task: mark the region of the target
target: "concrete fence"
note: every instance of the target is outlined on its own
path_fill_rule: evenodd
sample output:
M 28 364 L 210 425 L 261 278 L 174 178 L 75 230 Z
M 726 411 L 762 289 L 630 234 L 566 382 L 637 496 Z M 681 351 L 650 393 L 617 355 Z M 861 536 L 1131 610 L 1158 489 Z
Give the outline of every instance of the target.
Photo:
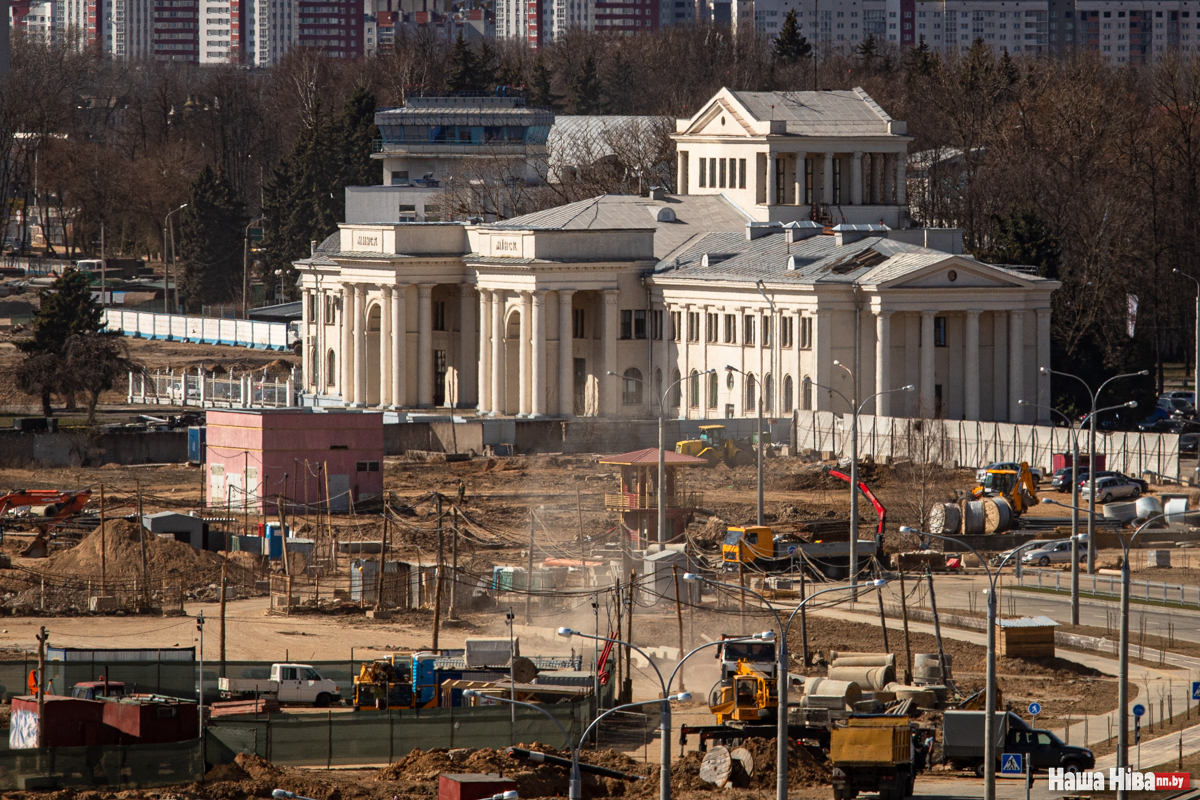
M 244 320 L 105 309 L 105 321 L 109 329 L 121 332 L 125 335 L 140 338 L 237 346 L 261 349 L 289 350 L 289 328 L 288 324 Z
M 996 462 L 1025 461 L 1049 474 L 1053 454 L 1072 452 L 1072 430 L 1063 428 L 981 421 L 929 420 L 860 415 L 858 425 L 860 457 L 879 461 L 903 459 L 939 461 L 948 466 L 977 467 Z M 1171 480 L 1180 480 L 1179 436 L 1175 434 L 1097 431 L 1096 452 L 1106 457 L 1105 468 L 1137 476 L 1147 471 Z M 797 411 L 795 418 L 797 448 L 832 452 L 839 458 L 849 456 L 852 415 L 821 411 Z M 1087 431 L 1080 431 L 1080 452 L 1087 453 Z

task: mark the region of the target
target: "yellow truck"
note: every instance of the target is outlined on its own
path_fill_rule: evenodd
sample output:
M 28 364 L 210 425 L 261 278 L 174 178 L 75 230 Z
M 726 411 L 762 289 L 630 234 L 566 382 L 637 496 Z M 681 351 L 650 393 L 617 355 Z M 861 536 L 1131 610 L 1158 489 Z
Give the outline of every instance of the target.
M 736 671 L 726 680 L 719 681 L 710 692 L 710 712 L 716 717 L 718 725 L 731 721 L 750 723 L 768 722 L 776 719 L 778 700 L 776 679 L 746 661 L 739 660 Z
M 837 800 L 852 800 L 861 792 L 878 792 L 881 800 L 902 800 L 912 796 L 915 776 L 913 758 L 912 734 L 908 716 L 884 716 L 849 717 L 845 726 L 834 727 L 830 735 L 830 760 L 833 766 L 832 775 L 833 797 Z

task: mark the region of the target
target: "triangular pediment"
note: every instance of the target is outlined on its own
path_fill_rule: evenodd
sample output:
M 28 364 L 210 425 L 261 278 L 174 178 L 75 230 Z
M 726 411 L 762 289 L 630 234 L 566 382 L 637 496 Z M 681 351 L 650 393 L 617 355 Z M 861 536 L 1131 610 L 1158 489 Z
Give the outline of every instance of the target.
M 728 90 L 722 90 L 707 103 L 703 109 L 689 120 L 686 128 L 678 133 L 685 135 L 712 136 L 736 136 L 747 137 L 759 135 L 755 130 L 753 124 L 753 116 Z
M 880 275 L 879 288 L 895 289 L 973 289 L 990 288 L 1005 289 L 1029 287 L 1033 282 L 1024 276 L 961 256 L 947 256 L 946 258 L 918 266 L 914 265 L 913 269 L 892 275 Z

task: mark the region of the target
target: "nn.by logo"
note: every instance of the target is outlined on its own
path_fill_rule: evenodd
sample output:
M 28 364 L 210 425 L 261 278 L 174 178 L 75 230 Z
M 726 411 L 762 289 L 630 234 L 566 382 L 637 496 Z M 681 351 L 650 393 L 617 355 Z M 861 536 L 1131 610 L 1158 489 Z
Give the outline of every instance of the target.
M 1180 791 L 1190 789 L 1190 774 L 1179 772 L 1147 772 L 1143 773 L 1127 769 L 1110 768 L 1107 775 L 1102 771 L 1068 773 L 1062 768 L 1048 768 L 1048 791 L 1070 792 L 1105 791 Z

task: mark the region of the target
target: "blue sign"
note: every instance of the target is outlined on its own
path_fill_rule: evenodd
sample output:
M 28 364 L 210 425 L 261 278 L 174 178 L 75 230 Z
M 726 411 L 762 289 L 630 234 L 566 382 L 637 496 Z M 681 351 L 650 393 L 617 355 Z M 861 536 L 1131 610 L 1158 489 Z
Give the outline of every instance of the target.
M 1035 716 L 1041 713 L 1042 707 L 1040 703 L 1036 702 L 1031 702 L 1028 707 L 1028 713 Z
M 1139 717 L 1144 716 L 1146 712 L 1145 706 L 1141 704 L 1135 704 L 1132 709 L 1132 711 L 1135 717 Z
M 1192 681 L 1192 699 L 1196 700 L 1200 700 L 1200 681 Z
M 1023 754 L 1017 753 L 1004 753 L 1001 757 L 1001 775 L 1022 775 L 1024 771 L 1023 766 Z

